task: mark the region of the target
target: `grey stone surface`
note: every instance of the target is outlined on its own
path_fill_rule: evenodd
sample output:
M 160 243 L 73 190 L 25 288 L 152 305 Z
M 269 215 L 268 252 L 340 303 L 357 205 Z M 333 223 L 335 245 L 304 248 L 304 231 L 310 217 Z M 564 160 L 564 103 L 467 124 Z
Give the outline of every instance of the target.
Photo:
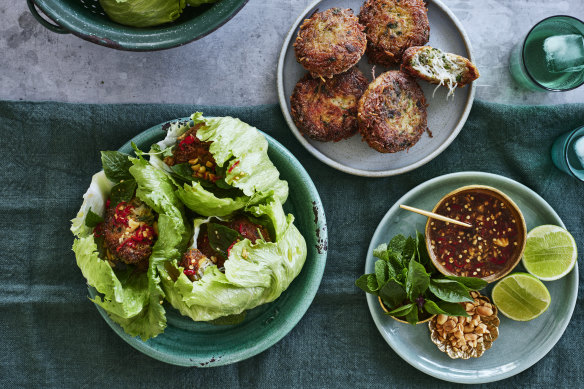
M 45 29 L 30 15 L 25 1 L 5 1 L 0 3 L 0 99 L 25 100 L 50 100 L 97 103 L 142 102 L 247 105 L 277 102 L 275 77 L 277 60 L 284 36 L 293 22 L 313 0 L 251 0 L 232 20 L 209 36 L 185 46 L 164 51 L 139 53 L 116 51 L 87 42 L 71 35 L 58 35 Z M 481 72 L 476 97 L 487 101 L 518 104 L 551 104 L 584 102 L 584 87 L 564 93 L 542 93 L 527 91 L 516 85 L 510 77 L 507 66 L 510 50 L 536 22 L 548 16 L 564 13 L 584 19 L 584 1 L 577 0 L 442 0 L 460 20 L 472 42 L 475 60 Z

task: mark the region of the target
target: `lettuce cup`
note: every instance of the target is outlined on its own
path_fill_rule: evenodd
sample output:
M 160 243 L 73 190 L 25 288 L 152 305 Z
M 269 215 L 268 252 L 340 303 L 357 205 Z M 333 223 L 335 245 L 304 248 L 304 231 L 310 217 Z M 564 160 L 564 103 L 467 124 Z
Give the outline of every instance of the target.
M 150 163 L 170 175 L 178 188 L 176 194 L 185 206 L 203 216 L 229 216 L 248 205 L 265 202 L 265 194 L 271 192 L 283 204 L 289 195 L 287 182 L 279 179 L 279 173 L 267 155 L 268 143 L 261 133 L 253 127 L 237 119 L 229 117 L 220 117 L 204 118 L 201 112 L 191 115 L 191 121 L 180 121 L 172 123 L 166 128 L 167 132 L 166 138 L 151 147 L 149 154 Z
M 152 146 L 146 154 L 133 145 L 137 158 L 115 151 L 102 152 L 102 171 L 94 175 L 76 218 L 72 220 L 71 230 L 75 236 L 73 247 L 77 263 L 87 281 L 98 293 L 91 301 L 99 306 L 130 335 L 146 340 L 162 333 L 167 325 L 165 300 L 184 315 L 196 321 L 210 321 L 216 324 L 234 324 L 243 319 L 247 310 L 272 301 L 279 297 L 301 271 L 307 256 L 306 242 L 294 224 L 294 216 L 284 213 L 282 204 L 288 197 L 288 183 L 279 179 L 279 173 L 267 156 L 267 140 L 254 128 L 234 118 L 203 118 L 201 113 L 195 113 L 188 122 L 178 122 L 168 125 L 165 139 Z
M 164 297 L 156 266 L 179 254 L 181 243 L 187 241 L 189 233 L 183 220 L 183 207 L 174 193 L 175 188 L 169 177 L 142 159 L 132 158 L 128 155 L 117 152 L 102 152 L 103 170 L 93 176 L 92 181 L 76 218 L 72 220 L 71 230 L 75 236 L 73 247 L 77 263 L 89 285 L 95 288 L 99 294 L 92 301 L 104 309 L 113 320 L 132 336 L 139 336 L 144 340 L 161 334 L 166 326 L 165 310 L 162 304 Z
M 266 203 L 248 206 L 229 218 L 207 217 L 193 220 L 193 235 L 190 240 L 190 245 L 179 260 L 165 262 L 158 267 L 164 292 L 168 301 L 183 314 L 197 321 L 210 321 L 220 318 L 241 315 L 245 311 L 274 300 L 285 290 L 300 272 L 306 259 L 307 251 L 305 240 L 293 223 L 294 219 L 293 215 L 286 215 L 279 200 L 271 196 Z

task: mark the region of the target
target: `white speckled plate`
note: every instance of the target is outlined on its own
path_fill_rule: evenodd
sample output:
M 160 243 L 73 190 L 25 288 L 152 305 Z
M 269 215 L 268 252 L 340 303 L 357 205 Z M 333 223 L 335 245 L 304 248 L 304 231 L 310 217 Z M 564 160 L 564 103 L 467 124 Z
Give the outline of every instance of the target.
M 375 296 L 367 294 L 367 302 L 374 321 L 381 334 L 395 352 L 414 367 L 437 378 L 458 383 L 485 383 L 508 378 L 530 367 L 546 355 L 560 339 L 570 320 L 576 303 L 578 287 L 578 265 L 566 276 L 553 282 L 544 282 L 550 293 L 552 301 L 547 311 L 537 318 L 528 322 L 517 322 L 500 315 L 499 336 L 483 356 L 467 360 L 451 359 L 431 341 L 427 324 L 411 325 L 397 322 L 383 313 Z M 504 192 L 517 204 L 524 216 L 528 230 L 543 224 L 552 224 L 565 227 L 558 215 L 544 199 L 527 187 L 510 179 L 498 175 L 479 172 L 460 172 L 437 177 L 412 189 L 394 204 L 382 219 L 373 236 L 368 251 L 364 273 L 373 273 L 376 259 L 372 254 L 374 248 L 383 243 L 387 243 L 395 234 L 414 235 L 416 230 L 423 232 L 427 218 L 398 208 L 400 203 L 423 209 L 432 209 L 442 196 L 461 186 L 478 184 L 492 186 Z M 521 264 L 512 271 L 525 271 Z M 483 293 L 489 296 L 492 284 Z
M 332 7 L 351 8 L 355 14 L 359 13 L 363 0 L 322 0 L 311 4 L 295 22 L 286 37 L 279 58 L 277 73 L 277 82 L 279 102 L 285 118 L 293 133 L 303 146 L 318 159 L 332 167 L 350 174 L 374 177 L 380 177 L 401 174 L 421 166 L 430 161 L 446 149 L 459 133 L 466 120 L 473 102 L 475 91 L 474 84 L 457 90 L 453 99 L 446 100 L 447 88 L 440 87 L 432 98 L 435 86 L 424 81 L 419 81 L 428 102 L 428 126 L 432 134 L 424 133 L 419 142 L 407 151 L 390 154 L 382 154 L 369 147 L 358 134 L 349 139 L 338 142 L 319 142 L 303 137 L 295 125 L 290 114 L 290 97 L 296 82 L 307 72 L 296 60 L 293 47 L 299 25 L 317 9 L 322 11 Z M 430 26 L 430 38 L 429 45 L 472 59 L 470 42 L 461 24 L 450 10 L 438 0 L 427 1 Z M 372 80 L 372 66 L 368 64 L 366 54 L 357 65 L 370 80 Z M 376 65 L 374 74 L 378 75 L 388 69 Z

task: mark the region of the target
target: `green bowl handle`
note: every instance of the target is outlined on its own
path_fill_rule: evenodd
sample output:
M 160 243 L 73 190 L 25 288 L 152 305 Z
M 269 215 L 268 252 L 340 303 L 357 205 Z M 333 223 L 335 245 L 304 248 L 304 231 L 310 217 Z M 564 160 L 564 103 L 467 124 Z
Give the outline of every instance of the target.
M 50 23 L 39 14 L 36 8 L 36 4 L 35 4 L 34 0 L 27 0 L 27 2 L 30 12 L 39 23 L 48 29 L 56 33 L 65 34 L 69 33 L 69 31 L 61 26 L 57 24 Z

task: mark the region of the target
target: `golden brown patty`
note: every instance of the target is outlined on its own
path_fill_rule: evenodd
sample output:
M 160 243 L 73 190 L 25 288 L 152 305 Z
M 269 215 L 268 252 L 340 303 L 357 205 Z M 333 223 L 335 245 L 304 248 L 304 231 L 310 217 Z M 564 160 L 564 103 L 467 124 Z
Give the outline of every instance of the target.
M 294 44 L 297 61 L 315 77 L 329 77 L 344 72 L 357 63 L 364 54 L 366 47 L 366 36 L 357 18 L 350 9 L 331 8 L 320 13 L 316 12 L 300 26 L 300 30 Z
M 455 54 L 442 52 L 441 50 L 428 46 L 417 46 L 408 48 L 404 53 L 402 59 L 401 70 L 415 77 L 421 78 L 431 83 L 438 84 L 446 84 L 448 80 L 441 76 L 436 69 L 436 58 L 440 68 L 451 73 L 458 87 L 462 87 L 478 78 L 479 74 L 478 70 L 475 65 L 466 58 Z M 426 69 L 422 72 L 420 68 Z
M 411 147 L 418 141 L 427 127 L 426 101 L 421 89 L 413 79 L 401 71 L 388 71 L 377 77 L 369 86 L 359 101 L 358 114 L 359 131 L 369 146 L 382 153 L 394 153 Z
M 422 0 L 369 0 L 360 8 L 359 21 L 364 25 L 367 36 L 367 55 L 371 62 L 385 66 L 391 66 L 399 63 L 405 49 L 411 46 L 422 46 L 428 42 L 430 30 L 426 6 Z
M 367 87 L 368 81 L 358 68 L 354 67 L 347 72 L 337 75 L 330 79 L 323 80 L 318 78 L 313 78 L 308 74 L 297 83 L 291 97 L 291 114 L 296 125 L 303 135 L 318 141 L 338 141 L 349 137 L 355 134 L 357 130 L 357 108 L 359 99 Z

